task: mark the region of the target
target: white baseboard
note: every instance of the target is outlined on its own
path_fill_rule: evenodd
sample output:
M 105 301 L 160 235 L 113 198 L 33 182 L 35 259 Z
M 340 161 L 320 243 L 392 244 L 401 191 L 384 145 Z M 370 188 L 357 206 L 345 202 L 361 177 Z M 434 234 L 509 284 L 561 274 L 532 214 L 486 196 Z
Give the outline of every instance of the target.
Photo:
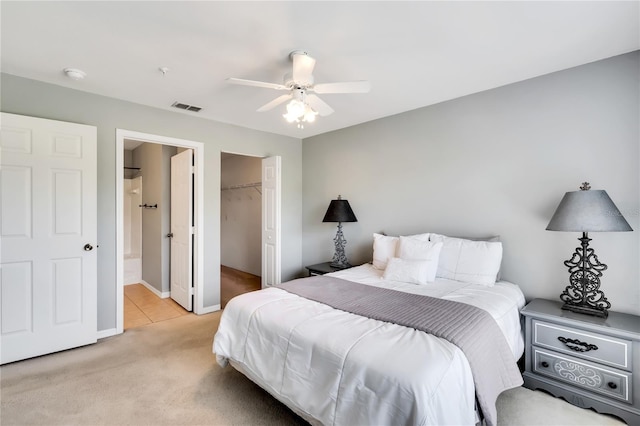
M 204 307 L 203 309 L 198 315 L 211 313 L 214 312 L 221 310 L 221 305 L 219 304 L 208 307 Z
M 148 289 L 158 296 L 158 297 L 163 299 L 171 297 L 170 296 L 170 292 L 161 292 L 147 282 L 141 279 L 140 284 L 142 284 Z
M 134 284 L 142 284 L 148 289 L 160 298 L 164 299 L 166 298 L 170 298 L 171 294 L 170 292 L 161 292 L 144 280 L 140 280 L 140 281 Z M 221 309 L 221 305 L 217 304 L 209 307 L 204 307 L 202 311 L 197 314 L 202 315 L 222 310 Z M 103 337 L 108 337 L 111 335 L 116 334 L 114 330 L 114 333 Z M 125 285 L 130 285 L 129 283 Z
M 117 333 L 117 329 L 115 328 L 111 328 L 113 329 L 102 330 L 98 331 L 97 334 L 97 338 L 98 340 L 116 335 Z

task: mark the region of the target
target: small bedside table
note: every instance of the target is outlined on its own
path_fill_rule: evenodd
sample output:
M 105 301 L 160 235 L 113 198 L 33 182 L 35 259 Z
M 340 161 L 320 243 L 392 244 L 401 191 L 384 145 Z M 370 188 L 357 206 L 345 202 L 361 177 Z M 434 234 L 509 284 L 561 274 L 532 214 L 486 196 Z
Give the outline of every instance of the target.
M 329 273 L 349 268 L 340 268 L 332 267 L 330 262 L 325 262 L 317 264 L 304 267 L 308 270 L 309 276 L 319 275 L 323 275 Z
M 562 303 L 543 299 L 534 299 L 521 312 L 525 319 L 525 359 L 524 386 L 530 389 L 542 389 L 575 405 L 584 408 L 592 408 L 601 413 L 612 414 L 621 418 L 630 425 L 640 425 L 640 316 L 609 311 L 608 319 L 575 313 L 561 309 Z

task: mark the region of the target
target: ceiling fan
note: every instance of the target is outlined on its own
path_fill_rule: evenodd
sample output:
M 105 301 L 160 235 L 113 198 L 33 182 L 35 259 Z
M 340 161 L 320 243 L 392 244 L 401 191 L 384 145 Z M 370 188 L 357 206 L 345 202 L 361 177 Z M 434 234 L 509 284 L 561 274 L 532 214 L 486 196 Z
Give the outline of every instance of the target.
M 233 84 L 267 88 L 289 92 L 278 97 L 257 109 L 258 112 L 268 111 L 281 104 L 288 101 L 287 113 L 282 115 L 289 122 L 297 122 L 299 129 L 303 127 L 302 122 L 314 122 L 316 115 L 327 116 L 335 112 L 330 106 L 314 93 L 323 94 L 352 93 L 367 93 L 370 89 L 370 83 L 366 81 L 357 81 L 315 84 L 312 72 L 315 66 L 316 60 L 303 51 L 296 50 L 290 53 L 289 57 L 293 64 L 292 72 L 285 74 L 282 84 L 234 78 L 227 78 L 228 82 Z

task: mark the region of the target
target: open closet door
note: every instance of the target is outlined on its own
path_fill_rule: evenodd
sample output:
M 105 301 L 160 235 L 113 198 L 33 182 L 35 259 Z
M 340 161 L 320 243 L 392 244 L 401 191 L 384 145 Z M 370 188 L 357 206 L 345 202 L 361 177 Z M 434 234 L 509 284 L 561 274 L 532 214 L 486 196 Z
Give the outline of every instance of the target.
M 1 133 L 0 204 L 1 216 L 0 319 L 0 363 L 6 363 L 93 343 L 97 341 L 97 232 L 96 127 L 3 113 L 1 113 Z
M 191 148 L 171 157 L 171 217 L 170 288 L 171 298 L 188 311 L 192 311 L 193 279 L 192 259 L 193 255 L 193 227 L 192 223 L 193 213 L 193 152 Z
M 266 288 L 281 283 L 281 157 L 275 156 L 262 159 L 262 275 L 262 288 Z

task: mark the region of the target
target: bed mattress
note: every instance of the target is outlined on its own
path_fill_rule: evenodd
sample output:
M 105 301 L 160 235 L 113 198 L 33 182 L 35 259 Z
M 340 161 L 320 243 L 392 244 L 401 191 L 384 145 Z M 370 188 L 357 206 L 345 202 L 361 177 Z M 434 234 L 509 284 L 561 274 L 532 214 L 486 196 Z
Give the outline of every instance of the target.
M 473 424 L 477 421 L 473 380 L 467 359 L 459 348 L 445 340 L 416 330 L 347 313 L 276 288 L 271 288 L 235 297 L 227 304 L 214 340 L 214 350 L 218 363 L 224 367 L 228 362 L 311 423 L 331 425 L 410 424 L 416 425 Z M 523 344 L 518 311 L 524 304 L 524 296 L 516 285 L 502 281 L 491 287 L 440 279 L 425 286 L 382 280 L 382 272 L 368 264 L 331 274 L 336 277 L 360 283 L 467 303 L 484 309 L 496 320 L 516 358 L 522 356 Z

